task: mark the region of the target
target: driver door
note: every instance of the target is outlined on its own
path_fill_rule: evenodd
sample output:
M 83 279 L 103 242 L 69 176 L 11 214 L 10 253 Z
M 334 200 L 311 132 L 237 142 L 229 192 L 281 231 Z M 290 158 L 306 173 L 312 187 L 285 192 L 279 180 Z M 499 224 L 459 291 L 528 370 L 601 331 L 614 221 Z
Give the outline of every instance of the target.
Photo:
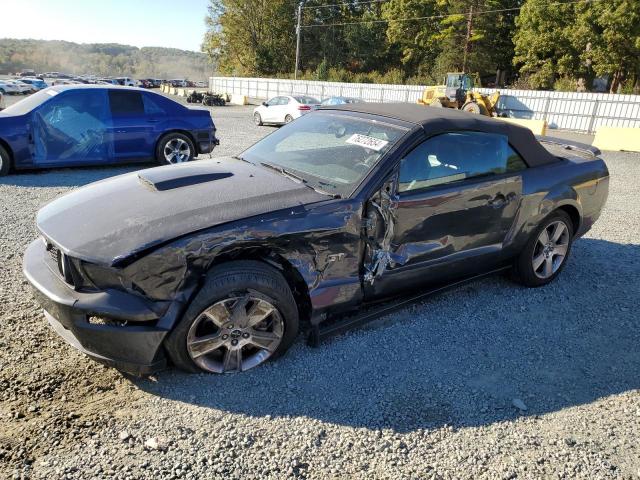
M 32 145 L 35 165 L 64 165 L 101 163 L 113 160 L 113 144 L 110 128 L 110 117 L 105 90 L 71 90 L 57 95 L 37 108 L 32 114 Z
M 476 132 L 451 132 L 427 139 L 401 160 L 394 195 L 388 195 L 373 205 L 375 211 L 380 211 L 378 222 L 386 226 L 374 233 L 378 238 L 372 251 L 387 248 L 389 261 L 367 288 L 369 297 L 383 297 L 404 292 L 414 286 L 451 281 L 456 278 L 484 271 L 500 261 L 507 238 L 518 213 L 522 192 L 522 171 L 527 167 L 519 155 L 509 146 L 506 136 Z

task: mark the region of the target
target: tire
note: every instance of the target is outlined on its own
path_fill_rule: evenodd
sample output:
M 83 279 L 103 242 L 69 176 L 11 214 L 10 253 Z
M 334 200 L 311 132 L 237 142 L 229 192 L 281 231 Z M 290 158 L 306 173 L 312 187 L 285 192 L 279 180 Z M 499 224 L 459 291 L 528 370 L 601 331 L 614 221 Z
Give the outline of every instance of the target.
M 286 281 L 279 271 L 259 261 L 236 261 L 215 266 L 207 275 L 204 285 L 190 304 L 182 319 L 170 333 L 165 341 L 166 352 L 176 367 L 189 372 L 228 373 L 244 371 L 281 356 L 295 340 L 299 327 L 298 310 L 292 293 Z M 249 327 L 244 322 L 252 321 L 245 313 L 257 310 L 259 314 L 254 319 L 262 318 L 265 311 L 271 311 L 254 327 Z M 256 347 L 253 342 L 263 337 L 269 334 L 278 341 L 270 340 L 269 347 Z M 226 363 L 227 357 L 240 350 L 239 361 Z M 230 317 L 221 312 L 237 309 L 240 313 L 238 317 Z M 273 310 L 263 309 L 262 305 L 268 305 Z M 248 303 L 239 303 L 250 297 Z M 207 310 L 214 315 L 206 315 Z M 235 346 L 230 345 L 235 340 Z
M 157 162 L 162 165 L 188 162 L 194 158 L 196 150 L 192 140 L 187 136 L 180 133 L 174 132 L 165 135 L 158 141 L 155 154 Z M 169 149 L 172 149 L 173 156 L 169 153 Z
M 193 103 L 191 97 L 187 97 L 186 101 L 188 102 L 186 103 Z
M 548 284 L 557 278 L 565 266 L 569 258 L 574 234 L 572 221 L 568 214 L 563 211 L 555 211 L 545 218 L 534 232 L 523 250 L 517 258 L 514 264 L 515 279 L 520 283 L 528 287 L 540 287 Z M 564 229 L 557 242 L 553 240 L 556 226 L 563 225 Z M 546 238 L 550 241 L 545 244 L 542 240 L 543 232 L 546 232 Z
M 291 122 L 292 120 L 293 122 L 293 117 L 290 115 L 286 115 L 284 119 L 284 123 L 287 124 Z
M 255 112 L 253 116 L 254 121 L 255 125 L 260 126 L 264 125 L 263 124 L 263 122 L 261 116 L 258 112 Z
M 488 112 L 486 108 L 482 105 L 476 102 L 471 101 L 463 105 L 462 110 L 465 111 L 476 114 L 480 114 L 483 115 L 488 116 Z
M 6 176 L 10 171 L 11 165 L 11 161 L 10 156 L 6 149 L 0 145 L 0 176 Z

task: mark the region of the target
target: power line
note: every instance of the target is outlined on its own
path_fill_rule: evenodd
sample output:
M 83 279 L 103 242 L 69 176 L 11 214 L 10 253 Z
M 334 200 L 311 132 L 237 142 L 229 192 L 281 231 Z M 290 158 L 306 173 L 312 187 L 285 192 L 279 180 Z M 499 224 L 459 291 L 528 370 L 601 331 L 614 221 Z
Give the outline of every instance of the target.
M 328 24 L 317 23 L 319 24 L 301 25 L 300 28 L 324 27 L 343 26 L 365 24 L 377 24 L 384 23 L 403 22 L 419 20 L 440 19 L 457 16 L 462 17 L 468 17 L 468 12 L 463 13 L 447 14 L 406 18 L 383 20 L 370 20 L 354 22 L 343 22 Z M 600 0 L 574 0 L 576 1 L 562 2 L 553 2 L 546 4 L 540 4 L 535 6 L 555 6 L 594 2 Z M 474 12 L 474 16 L 483 14 L 518 11 L 524 7 L 514 7 L 512 8 L 489 10 Z
M 316 9 L 332 7 L 341 6 L 355 6 L 367 4 L 379 3 L 383 3 L 389 0 L 370 0 L 368 1 L 356 2 L 342 3 L 332 4 L 313 6 L 303 6 L 302 9 Z

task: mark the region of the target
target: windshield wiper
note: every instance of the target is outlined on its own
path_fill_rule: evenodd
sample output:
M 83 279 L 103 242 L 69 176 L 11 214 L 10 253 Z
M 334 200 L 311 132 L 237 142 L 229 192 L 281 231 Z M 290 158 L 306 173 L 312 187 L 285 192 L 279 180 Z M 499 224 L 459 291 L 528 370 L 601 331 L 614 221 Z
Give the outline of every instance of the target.
M 279 173 L 284 176 L 289 177 L 289 178 L 306 186 L 321 194 L 330 196 L 334 198 L 343 198 L 339 194 L 328 192 L 312 185 L 304 178 L 280 166 L 266 162 L 261 162 L 261 166 L 262 165 Z M 325 185 L 333 186 L 333 185 L 323 182 L 321 182 Z
M 234 156 L 232 156 L 232 158 L 238 160 L 248 163 L 253 163 L 251 162 L 250 162 L 244 158 L 238 155 Z

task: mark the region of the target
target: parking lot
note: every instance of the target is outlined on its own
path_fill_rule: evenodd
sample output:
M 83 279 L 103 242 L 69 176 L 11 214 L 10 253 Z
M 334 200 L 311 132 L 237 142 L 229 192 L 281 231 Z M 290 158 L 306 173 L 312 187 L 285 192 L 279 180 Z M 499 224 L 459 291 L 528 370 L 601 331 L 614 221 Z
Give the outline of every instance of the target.
M 537 290 L 524 289 L 502 275 L 458 288 L 311 349 L 300 339 L 283 359 L 239 375 L 190 375 L 171 369 L 146 379 L 132 378 L 95 363 L 65 344 L 47 325 L 21 273 L 22 254 L 28 243 L 37 237 L 34 220 L 39 207 L 71 189 L 140 167 L 65 169 L 14 174 L 0 179 L 0 258 L 2 262 L 0 336 L 0 478 L 369 478 L 506 478 L 640 478 L 640 324 L 637 313 L 640 296 L 640 154 L 604 153 L 612 177 L 607 206 L 593 230 L 575 244 L 568 266 L 556 282 Z M 250 107 L 211 108 L 221 143 L 212 156 L 234 155 L 275 129 L 252 125 Z

